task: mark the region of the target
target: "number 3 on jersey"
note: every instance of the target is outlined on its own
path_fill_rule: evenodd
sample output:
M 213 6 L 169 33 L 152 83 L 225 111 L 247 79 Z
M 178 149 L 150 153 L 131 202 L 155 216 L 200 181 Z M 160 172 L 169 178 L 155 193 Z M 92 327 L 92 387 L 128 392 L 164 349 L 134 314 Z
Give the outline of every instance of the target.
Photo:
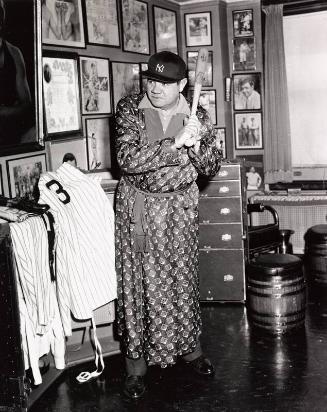
M 70 196 L 66 190 L 64 190 L 63 185 L 62 187 L 61 183 L 56 180 L 53 179 L 46 183 L 46 187 L 51 191 L 56 193 L 57 194 L 60 201 L 64 204 L 68 204 L 70 201 Z M 56 186 L 56 189 L 52 189 L 53 186 Z

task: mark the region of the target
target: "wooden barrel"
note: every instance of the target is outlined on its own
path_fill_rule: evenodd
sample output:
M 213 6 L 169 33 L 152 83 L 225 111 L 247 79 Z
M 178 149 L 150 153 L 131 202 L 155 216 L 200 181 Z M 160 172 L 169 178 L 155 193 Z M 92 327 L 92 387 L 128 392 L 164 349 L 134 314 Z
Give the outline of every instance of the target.
M 278 334 L 282 334 L 304 325 L 306 304 L 306 285 L 303 273 L 302 259 L 289 254 L 264 254 L 259 256 L 247 265 L 247 306 L 249 319 L 253 326 L 263 329 L 269 333 Z
M 319 225 L 316 225 L 310 228 L 306 233 L 304 237 L 305 239 L 305 272 L 309 282 L 313 284 L 313 286 L 327 286 L 327 224 L 323 224 Z

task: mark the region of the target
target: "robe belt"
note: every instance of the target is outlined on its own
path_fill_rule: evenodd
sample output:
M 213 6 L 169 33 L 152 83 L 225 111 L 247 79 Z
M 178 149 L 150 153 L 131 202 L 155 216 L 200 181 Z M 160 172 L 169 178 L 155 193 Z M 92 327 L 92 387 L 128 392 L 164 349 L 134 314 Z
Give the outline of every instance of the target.
M 146 196 L 158 198 L 162 198 L 176 196 L 184 193 L 191 187 L 192 183 L 183 189 L 171 192 L 157 193 L 152 193 L 143 191 L 135 187 L 134 185 L 127 181 L 126 183 L 136 191 L 136 195 L 131 217 L 131 223 L 135 224 L 134 229 L 134 243 L 136 252 L 144 253 L 149 252 L 149 240 L 146 231 L 145 209 L 144 206 Z

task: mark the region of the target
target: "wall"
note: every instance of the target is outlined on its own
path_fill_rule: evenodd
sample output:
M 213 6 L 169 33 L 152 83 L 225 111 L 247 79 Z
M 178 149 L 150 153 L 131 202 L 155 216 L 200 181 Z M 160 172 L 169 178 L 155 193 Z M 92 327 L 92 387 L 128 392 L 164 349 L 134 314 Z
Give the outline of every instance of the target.
M 246 1 L 236 1 L 211 0 L 201 3 L 187 3 L 182 5 L 166 0 L 147 0 L 148 8 L 150 43 L 150 54 L 155 53 L 155 45 L 153 21 L 153 5 L 176 11 L 177 15 L 177 28 L 179 51 L 180 55 L 186 60 L 188 51 L 197 51 L 200 47 L 186 47 L 185 36 L 185 13 L 211 12 L 212 46 L 206 46 L 213 53 L 213 86 L 203 88 L 216 90 L 216 114 L 218 127 L 226 127 L 226 136 L 227 158 L 233 158 L 238 155 L 254 154 L 252 150 L 240 151 L 235 150 L 234 136 L 233 107 L 232 101 L 225 102 L 225 78 L 233 76 L 233 48 L 232 44 L 233 34 L 232 14 L 233 10 L 253 9 L 254 27 L 254 33 L 256 40 L 256 56 L 257 62 L 256 71 L 262 71 L 261 15 L 260 0 Z M 126 52 L 122 51 L 121 15 L 119 10 L 118 15 L 120 31 L 120 48 L 86 44 L 86 48 L 72 48 L 43 45 L 43 51 L 73 52 L 81 56 L 90 56 L 107 58 L 111 61 L 131 62 L 138 63 L 147 62 L 149 55 Z M 62 155 L 68 151 L 74 151 L 77 155 L 79 166 L 87 169 L 86 156 L 85 120 L 97 116 L 88 116 L 82 116 L 83 134 L 77 138 L 72 136 L 61 141 L 46 142 L 45 151 L 47 153 L 48 169 L 55 169 L 61 163 Z M 8 189 L 6 169 L 6 160 L 13 158 L 26 156 L 26 154 L 0 157 L 0 165 L 2 165 L 4 195 L 8 196 Z M 84 30 L 86 35 L 86 25 L 84 21 Z M 256 154 L 264 152 L 256 150 Z M 115 148 L 111 147 L 112 153 Z M 111 178 L 112 175 L 105 175 Z M 113 177 L 117 177 L 114 172 Z

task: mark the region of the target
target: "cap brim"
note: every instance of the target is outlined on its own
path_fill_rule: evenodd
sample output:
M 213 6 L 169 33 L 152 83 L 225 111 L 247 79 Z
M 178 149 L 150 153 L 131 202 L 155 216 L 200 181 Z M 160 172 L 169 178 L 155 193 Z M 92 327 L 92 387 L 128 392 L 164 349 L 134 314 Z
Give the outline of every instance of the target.
M 142 76 L 148 78 L 148 79 L 158 81 L 162 83 L 174 83 L 179 81 L 183 79 L 175 79 L 167 78 L 158 74 L 150 72 L 148 69 L 147 71 L 143 71 L 141 72 Z

